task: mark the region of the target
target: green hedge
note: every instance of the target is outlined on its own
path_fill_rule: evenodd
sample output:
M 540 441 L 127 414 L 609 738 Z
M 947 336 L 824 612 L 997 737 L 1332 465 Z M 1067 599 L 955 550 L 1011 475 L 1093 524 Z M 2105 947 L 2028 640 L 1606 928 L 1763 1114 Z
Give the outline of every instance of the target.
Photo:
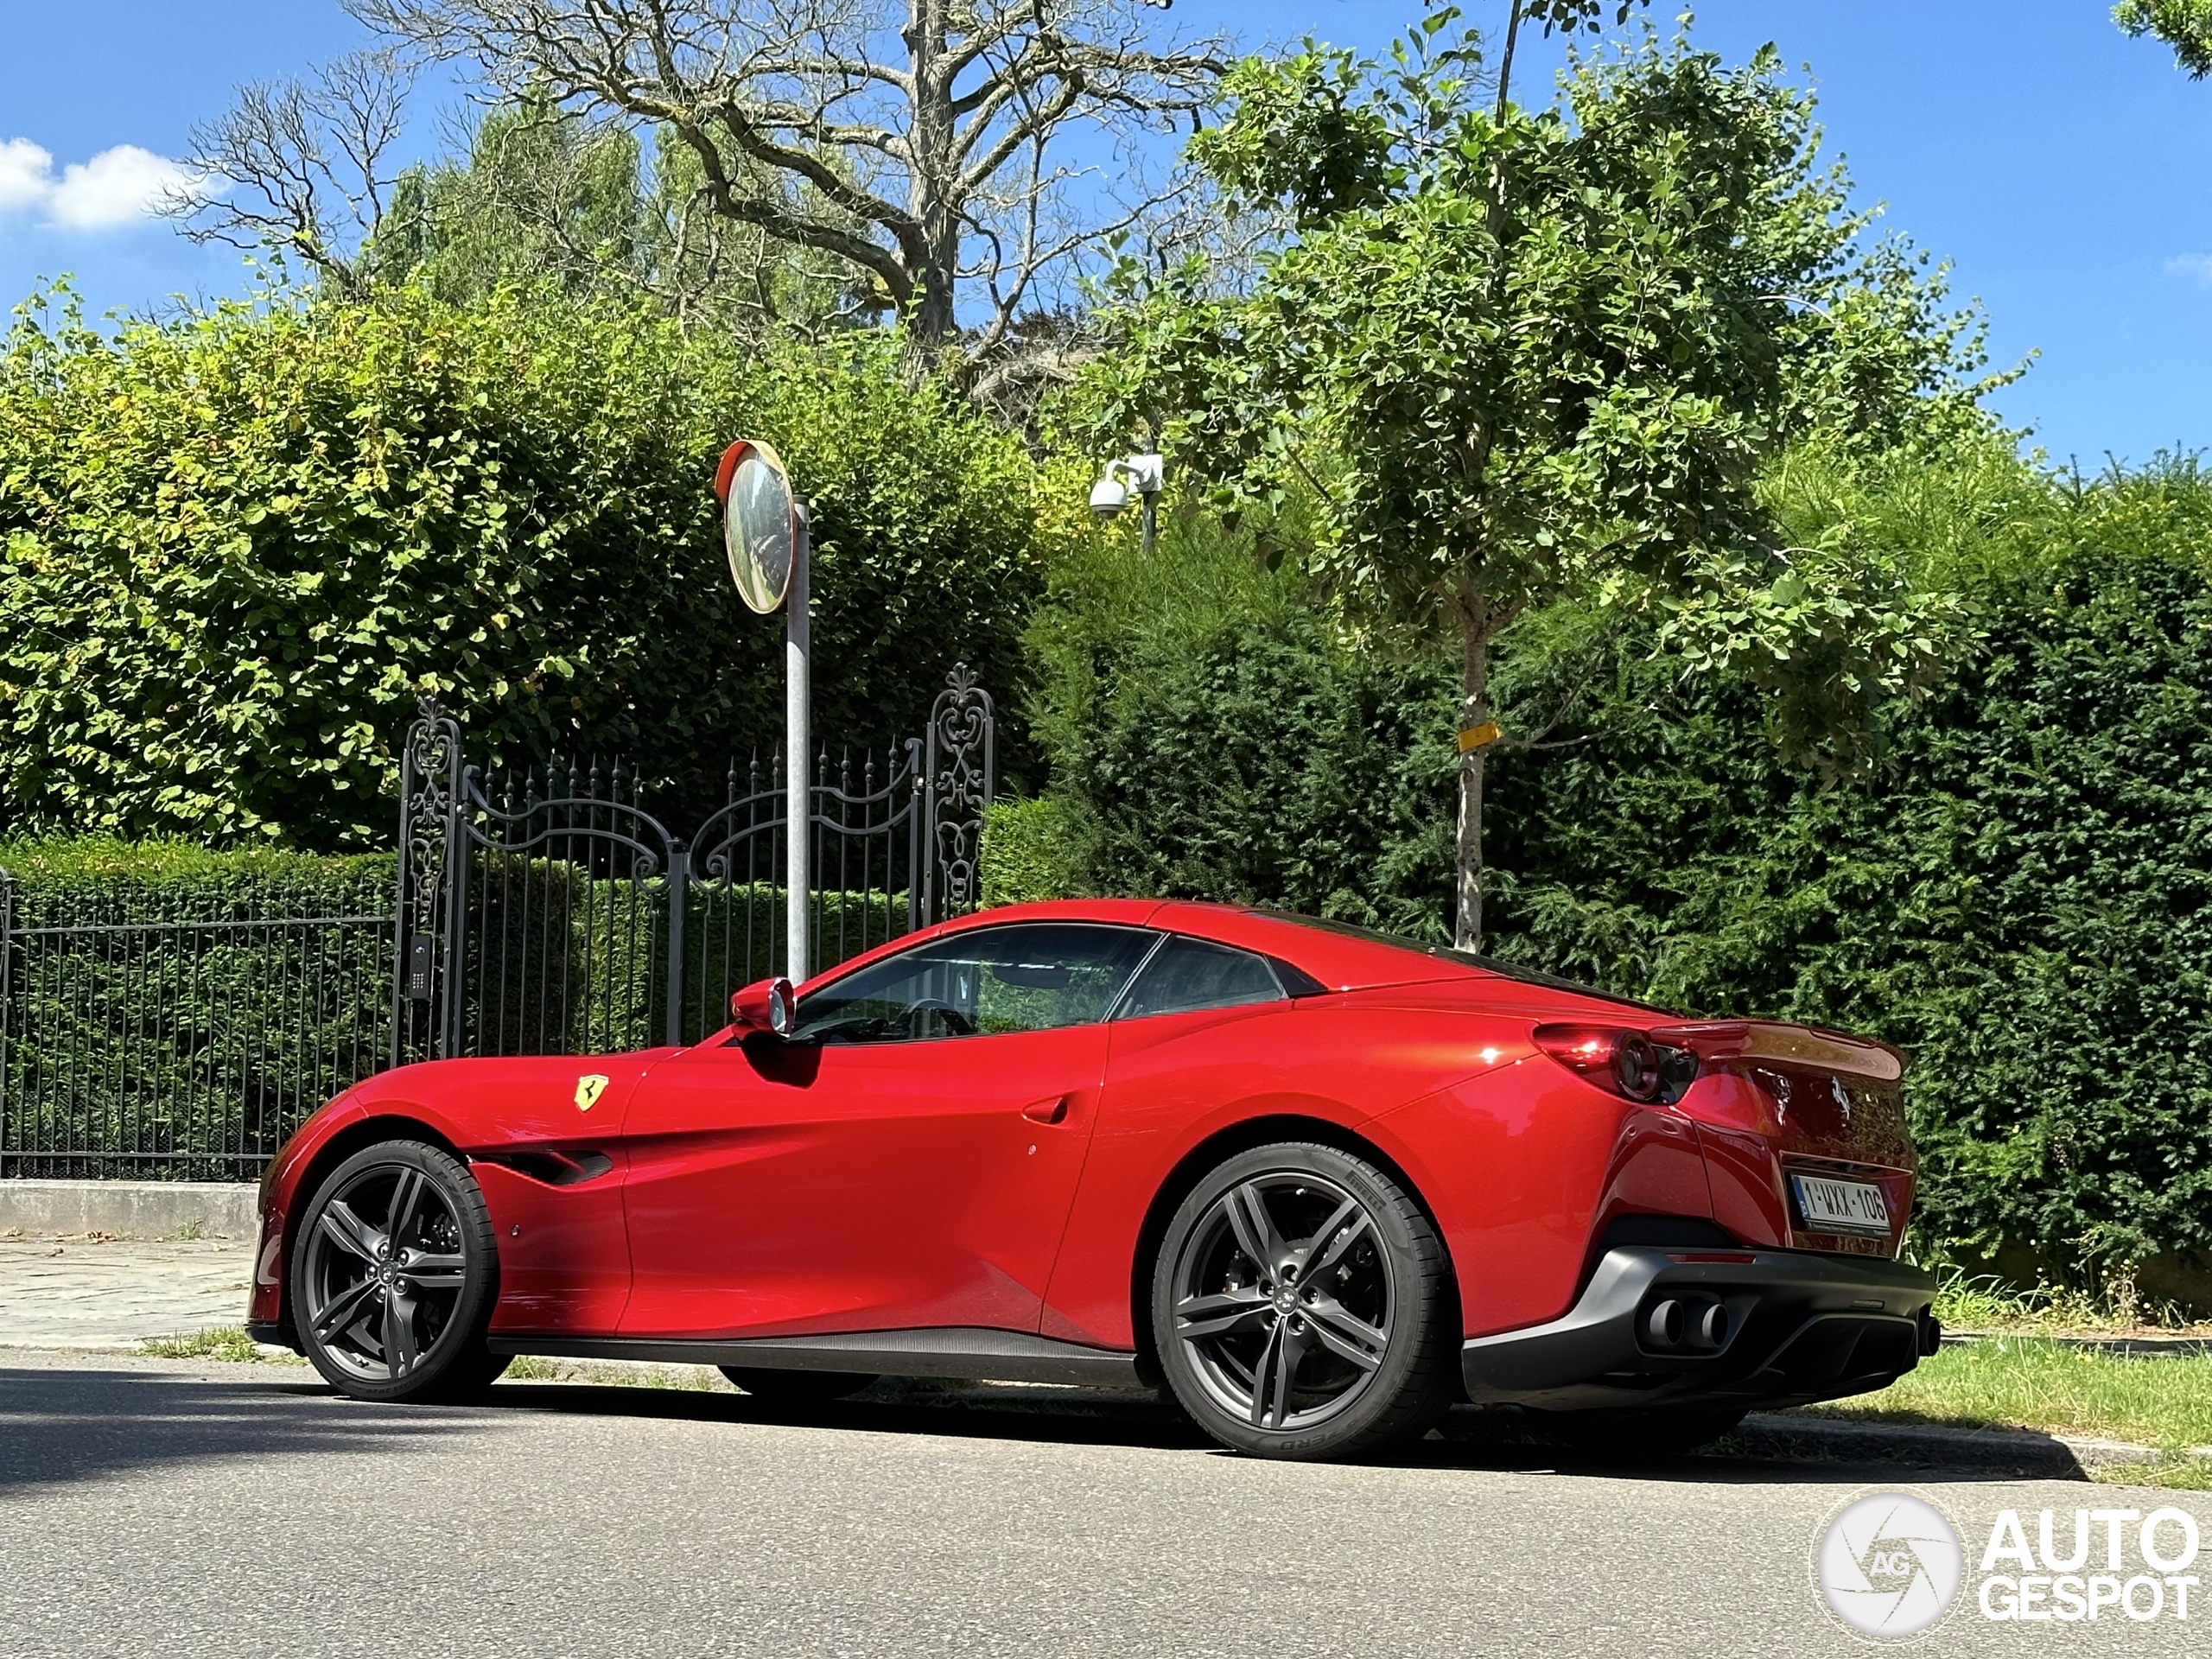
M 0 1000 L 0 1175 L 249 1179 L 305 1113 L 387 1062 L 391 1008 L 393 859 L 386 855 L 324 859 L 269 852 L 221 855 L 177 844 L 139 848 L 97 842 L 0 847 L 0 867 L 10 873 L 5 997 Z
M 1925 477 L 1853 505 L 1853 518 L 1942 550 L 1929 569 L 1972 597 L 1985 638 L 1936 697 L 1887 716 L 1871 774 L 1840 782 L 1778 760 L 1765 696 L 1745 683 L 1688 679 L 1630 640 L 1610 656 L 1581 657 L 1573 624 L 1524 631 L 1501 665 L 1511 728 L 1531 729 L 1570 685 L 1583 700 L 1551 736 L 1573 747 L 1497 758 L 1490 785 L 1491 950 L 1694 1013 L 1751 1012 L 1875 1032 L 1912 1052 L 1908 1096 L 1925 1163 L 1923 1231 L 1962 1254 L 2021 1244 L 2088 1277 L 2165 1252 L 2212 1249 L 2212 486 L 2184 467 L 2091 486 L 2024 486 L 2001 503 L 1944 502 Z M 1222 578 L 1238 602 L 1147 608 L 1095 573 L 1061 588 L 1036 632 L 1056 791 L 1047 816 L 1080 866 L 1066 886 L 1271 900 L 1444 938 L 1450 897 L 1451 674 L 1344 648 L 1320 624 Z
M 1018 439 L 997 432 L 952 390 L 912 376 L 889 340 L 858 336 L 823 349 L 745 347 L 711 331 L 689 339 L 666 321 L 507 294 L 467 310 L 402 289 L 365 306 L 321 300 L 99 332 L 33 310 L 0 344 L 0 834 L 102 832 L 340 851 L 387 844 L 397 747 L 421 695 L 435 694 L 459 715 L 475 762 L 512 765 L 559 755 L 622 754 L 640 769 L 655 812 L 681 822 L 722 804 L 725 769 L 781 728 L 782 625 L 746 610 L 728 580 L 710 486 L 717 455 L 739 435 L 773 441 L 814 509 L 815 729 L 827 743 L 880 744 L 917 734 L 957 659 L 1004 700 L 1020 671 L 1019 630 L 1039 588 L 1053 502 Z M 1020 772 L 1024 745 L 1012 724 L 999 734 L 1002 766 Z

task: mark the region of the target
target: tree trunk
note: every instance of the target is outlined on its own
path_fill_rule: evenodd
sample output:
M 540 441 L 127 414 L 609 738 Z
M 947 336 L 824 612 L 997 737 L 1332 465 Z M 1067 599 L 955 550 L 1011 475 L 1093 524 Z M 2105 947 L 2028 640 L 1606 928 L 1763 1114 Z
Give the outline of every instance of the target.
M 955 339 L 957 330 L 954 289 L 955 260 L 939 257 L 932 261 L 931 268 L 922 273 L 914 302 L 906 314 L 907 327 L 914 344 L 929 353 Z
M 1459 950 L 1480 950 L 1484 937 L 1483 875 L 1483 793 L 1487 741 L 1468 749 L 1465 734 L 1486 725 L 1491 719 L 1487 692 L 1489 623 L 1486 607 L 1478 598 L 1459 607 L 1463 647 L 1463 696 L 1459 723 L 1463 747 L 1459 759 L 1459 810 L 1456 868 L 1457 912 L 1454 944 Z
M 954 287 L 959 262 L 962 220 L 950 202 L 957 162 L 953 87 L 943 71 L 948 41 L 947 0 L 910 0 L 908 26 L 903 33 L 909 47 L 912 82 L 909 210 L 921 227 L 922 255 L 912 272 L 917 289 L 904 317 L 912 340 L 928 352 L 952 339 L 957 327 Z

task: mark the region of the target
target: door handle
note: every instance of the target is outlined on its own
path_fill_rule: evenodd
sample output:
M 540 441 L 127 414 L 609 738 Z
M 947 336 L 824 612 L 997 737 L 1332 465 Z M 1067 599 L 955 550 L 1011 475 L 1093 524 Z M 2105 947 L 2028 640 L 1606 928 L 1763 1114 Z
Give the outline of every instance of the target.
M 1064 1094 L 1030 1103 L 1022 1109 L 1022 1116 L 1033 1122 L 1048 1125 L 1060 1123 L 1068 1116 L 1069 1096 Z

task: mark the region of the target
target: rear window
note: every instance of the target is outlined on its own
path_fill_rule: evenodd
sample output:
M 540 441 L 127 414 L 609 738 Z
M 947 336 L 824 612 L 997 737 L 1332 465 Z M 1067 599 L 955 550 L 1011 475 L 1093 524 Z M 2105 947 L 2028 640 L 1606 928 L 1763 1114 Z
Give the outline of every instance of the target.
M 1648 1011 L 1669 1012 L 1642 1002 L 1503 959 L 1344 922 L 1319 918 L 1286 911 L 1262 908 L 1256 913 L 1320 931 L 1358 938 L 1424 955 L 1432 958 L 1463 963 L 1508 979 Z
M 1179 936 L 1171 938 L 1148 961 L 1116 1014 L 1117 1019 L 1140 1018 L 1154 1014 L 1205 1010 L 1285 1000 L 1285 991 L 1270 963 L 1263 957 L 1221 944 Z

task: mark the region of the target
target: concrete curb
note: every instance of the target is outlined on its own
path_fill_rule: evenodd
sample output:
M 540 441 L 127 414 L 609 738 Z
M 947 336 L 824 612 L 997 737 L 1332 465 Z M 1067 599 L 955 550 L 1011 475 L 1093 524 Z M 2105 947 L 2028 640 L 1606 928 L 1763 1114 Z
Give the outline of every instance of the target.
M 250 1184 L 81 1180 L 0 1179 L 0 1235 L 15 1229 L 28 1236 L 67 1236 L 99 1233 L 125 1238 L 225 1237 L 251 1242 L 257 1234 L 257 1185 Z
M 2091 1478 L 2097 1471 L 2125 1465 L 2156 1465 L 2171 1460 L 2212 1459 L 2212 1447 L 2191 1447 L 2178 1454 L 2138 1444 L 2093 1438 L 2057 1436 L 2029 1431 L 1975 1429 L 1829 1418 L 1791 1413 L 1755 1413 L 1745 1419 L 1735 1437 L 1749 1449 L 1764 1452 L 1812 1451 L 1847 1459 L 1878 1459 L 2075 1478 Z

